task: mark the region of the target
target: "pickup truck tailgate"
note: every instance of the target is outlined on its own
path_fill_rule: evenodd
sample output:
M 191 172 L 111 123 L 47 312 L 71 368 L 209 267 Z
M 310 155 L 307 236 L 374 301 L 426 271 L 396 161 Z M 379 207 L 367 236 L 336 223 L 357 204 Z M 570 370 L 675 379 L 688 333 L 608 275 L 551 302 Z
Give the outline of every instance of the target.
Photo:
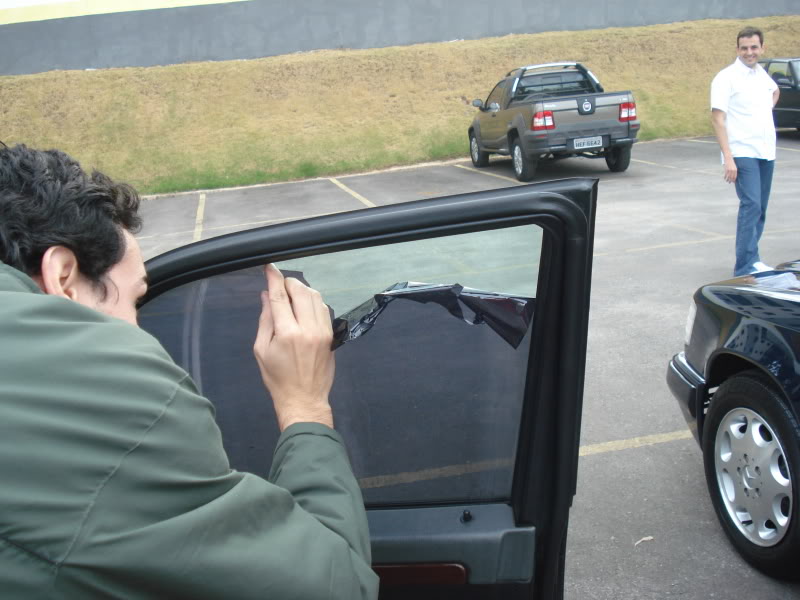
M 604 136 L 604 145 L 608 143 L 605 136 L 612 140 L 630 137 L 630 124 L 619 120 L 620 114 L 620 104 L 633 101 L 630 95 L 618 94 L 580 96 L 540 101 L 541 110 L 552 111 L 556 129 L 547 131 L 547 140 L 550 145 L 568 145 L 569 140 L 591 136 Z

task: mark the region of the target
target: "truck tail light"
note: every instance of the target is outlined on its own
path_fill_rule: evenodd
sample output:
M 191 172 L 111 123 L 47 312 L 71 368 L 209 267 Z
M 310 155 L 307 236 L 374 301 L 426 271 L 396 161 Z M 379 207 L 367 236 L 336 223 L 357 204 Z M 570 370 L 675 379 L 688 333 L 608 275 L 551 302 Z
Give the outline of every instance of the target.
M 619 121 L 624 122 L 636 120 L 636 106 L 635 102 L 625 102 L 620 104 L 619 111 Z
M 534 131 L 555 129 L 554 119 L 552 111 L 541 111 L 534 114 L 531 129 Z

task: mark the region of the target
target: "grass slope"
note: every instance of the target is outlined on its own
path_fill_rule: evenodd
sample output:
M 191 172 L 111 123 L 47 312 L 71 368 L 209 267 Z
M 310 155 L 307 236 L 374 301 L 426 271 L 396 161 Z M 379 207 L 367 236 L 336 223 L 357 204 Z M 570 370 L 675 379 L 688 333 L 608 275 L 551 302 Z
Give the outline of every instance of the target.
M 742 21 L 709 20 L 643 27 L 535 34 L 368 50 L 332 50 L 240 61 L 197 63 L 160 67 L 112 69 L 97 71 L 56 71 L 36 75 L 0 77 L 0 139 L 6 142 L 59 148 L 114 177 L 128 181 L 146 193 L 222 187 L 346 173 L 434 159 L 468 156 L 466 130 L 474 115 L 471 99 L 484 96 L 509 69 L 525 64 L 566 60 L 581 61 L 593 70 L 608 91 L 633 89 L 642 123 L 641 140 L 710 134 L 708 92 L 711 77 L 735 58 L 735 37 Z M 771 56 L 800 55 L 800 15 L 749 20 L 765 31 L 767 52 Z

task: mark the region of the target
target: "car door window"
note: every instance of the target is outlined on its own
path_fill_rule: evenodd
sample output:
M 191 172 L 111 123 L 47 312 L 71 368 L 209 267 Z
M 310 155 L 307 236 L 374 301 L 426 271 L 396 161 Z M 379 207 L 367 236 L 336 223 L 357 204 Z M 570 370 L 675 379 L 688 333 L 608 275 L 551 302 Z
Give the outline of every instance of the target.
M 768 66 L 768 73 L 777 83 L 780 79 L 781 83 L 785 85 L 787 80 L 792 81 L 792 75 L 789 62 L 771 62 Z
M 150 287 L 140 312 L 140 325 L 156 336 L 214 404 L 232 467 L 266 475 L 278 433 L 270 401 L 251 353 L 264 283 L 262 266 L 269 261 L 320 290 L 337 318 L 336 380 L 330 396 L 337 429 L 343 435 L 367 505 L 374 563 L 382 579 L 382 597 L 391 598 L 391 582 L 415 583 L 415 597 L 438 599 L 472 597 L 557 597 L 561 593 L 568 510 L 575 491 L 587 324 L 596 181 L 575 179 L 412 202 L 315 218 L 221 236 L 184 247 L 147 261 Z
M 495 87 L 489 95 L 486 101 L 485 105 L 488 109 L 491 103 L 497 103 L 502 109 L 502 102 L 503 100 L 506 82 L 508 80 L 501 80 Z
M 527 366 L 531 319 L 517 312 L 527 307 L 533 317 L 542 238 L 540 226 L 527 225 L 333 253 L 276 263 L 282 270 L 300 274 L 321 293 L 337 315 L 343 315 L 392 286 L 412 282 L 438 285 L 417 294 L 399 295 L 387 304 L 366 334 L 340 347 L 336 352 L 337 376 L 331 399 L 337 428 L 347 441 L 353 467 L 368 505 L 509 500 Z M 175 360 L 187 369 L 215 407 L 224 442 L 233 467 L 267 477 L 278 428 L 251 351 L 260 306 L 259 293 L 264 287 L 263 268 L 256 266 L 217 275 L 174 288 L 146 305 L 139 315 L 142 325 L 164 342 Z M 511 342 L 486 322 L 480 301 L 497 304 L 510 297 L 518 300 L 499 309 L 508 311 L 506 325 L 519 334 Z M 459 296 L 470 295 L 466 304 L 457 302 Z

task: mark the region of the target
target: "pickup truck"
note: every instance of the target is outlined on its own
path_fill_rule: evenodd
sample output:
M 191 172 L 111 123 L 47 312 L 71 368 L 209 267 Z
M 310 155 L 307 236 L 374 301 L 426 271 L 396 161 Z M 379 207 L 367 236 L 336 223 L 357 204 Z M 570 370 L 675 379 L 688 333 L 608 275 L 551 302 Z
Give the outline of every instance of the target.
M 538 162 L 544 159 L 558 159 L 576 156 L 591 158 L 605 158 L 608 168 L 615 173 L 625 171 L 630 163 L 632 146 L 640 127 L 633 95 L 630 91 L 606 93 L 595 75 L 579 62 L 562 62 L 526 66 L 512 70 L 494 88 L 484 102 L 478 98 L 471 103 L 480 110 L 468 130 L 471 159 L 476 167 L 487 167 L 490 154 L 511 155 L 516 178 L 521 181 L 529 181 L 534 177 Z

